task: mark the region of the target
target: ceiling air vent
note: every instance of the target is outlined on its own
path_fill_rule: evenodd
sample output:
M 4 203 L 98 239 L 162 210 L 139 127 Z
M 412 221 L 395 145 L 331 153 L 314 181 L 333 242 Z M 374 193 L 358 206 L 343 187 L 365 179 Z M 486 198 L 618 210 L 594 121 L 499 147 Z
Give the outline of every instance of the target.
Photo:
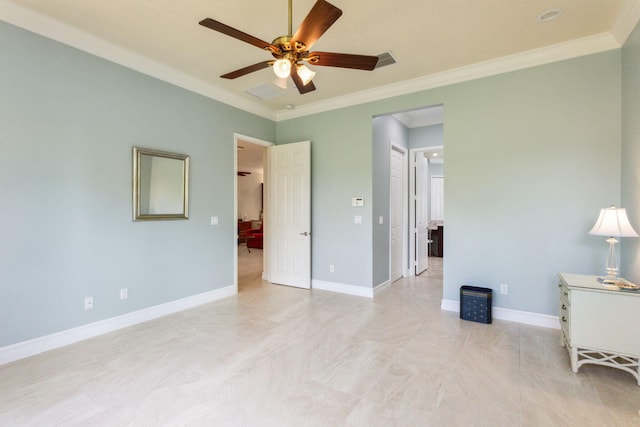
M 262 100 L 270 99 L 281 96 L 282 94 L 280 90 L 273 86 L 265 84 L 261 85 L 253 88 L 251 88 L 244 91 Z
M 390 51 L 388 51 L 378 55 L 379 59 L 375 68 L 376 69 L 387 66 L 397 63 L 397 61 L 393 55 Z

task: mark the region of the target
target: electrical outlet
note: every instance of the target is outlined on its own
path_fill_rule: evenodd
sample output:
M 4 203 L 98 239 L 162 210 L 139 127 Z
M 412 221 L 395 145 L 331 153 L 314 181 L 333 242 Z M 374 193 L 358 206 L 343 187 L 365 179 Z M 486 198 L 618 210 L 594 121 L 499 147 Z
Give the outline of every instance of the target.
M 501 284 L 500 287 L 500 293 L 504 295 L 507 295 L 508 293 L 508 285 L 506 284 Z
M 330 266 L 329 264 L 329 272 L 333 273 L 335 271 L 334 266 L 332 263 Z
M 92 309 L 93 307 L 93 297 L 86 297 L 84 300 L 84 309 Z
M 122 288 L 124 289 L 120 289 L 120 299 L 123 300 L 127 299 L 128 297 L 128 289 L 126 288 Z

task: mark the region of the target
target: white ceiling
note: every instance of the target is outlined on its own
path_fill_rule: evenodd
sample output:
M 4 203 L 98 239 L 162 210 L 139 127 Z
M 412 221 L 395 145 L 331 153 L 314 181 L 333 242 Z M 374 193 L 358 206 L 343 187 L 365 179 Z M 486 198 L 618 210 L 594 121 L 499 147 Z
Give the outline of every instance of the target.
M 0 0 L 0 19 L 180 86 L 257 114 L 278 120 L 506 71 L 620 47 L 640 19 L 639 0 L 370 0 L 329 0 L 344 13 L 314 46 L 312 50 L 373 55 L 391 51 L 398 63 L 371 72 L 314 66 L 316 91 L 301 96 L 296 90 L 278 90 L 282 95 L 263 101 L 245 93 L 246 89 L 272 84 L 275 76 L 268 68 L 234 80 L 220 79 L 219 75 L 271 58 L 268 52 L 198 25 L 203 18 L 210 17 L 268 42 L 287 32 L 287 0 L 108 0 Z M 293 0 L 293 32 L 316 0 Z M 539 22 L 536 17 L 550 8 L 562 8 L 563 14 L 551 22 Z

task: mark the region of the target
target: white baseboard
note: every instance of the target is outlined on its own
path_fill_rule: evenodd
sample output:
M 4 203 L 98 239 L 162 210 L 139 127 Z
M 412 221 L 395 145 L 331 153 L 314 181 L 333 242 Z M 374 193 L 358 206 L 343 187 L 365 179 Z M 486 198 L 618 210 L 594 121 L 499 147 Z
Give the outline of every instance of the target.
M 390 286 L 393 283 L 389 280 L 386 281 L 374 287 L 373 292 L 375 294 L 384 289 Z
M 236 288 L 232 286 L 222 288 L 177 300 L 107 319 L 74 328 L 0 348 L 0 365 L 28 357 L 94 337 L 134 325 L 191 308 L 236 294 Z
M 373 298 L 374 294 L 374 289 L 372 288 L 363 287 L 345 284 L 332 282 L 317 280 L 312 280 L 312 288 L 317 289 L 341 293 L 351 295 L 365 297 L 369 298 Z
M 510 309 L 498 307 L 492 307 L 492 318 L 494 319 L 505 320 L 530 325 L 556 329 L 560 329 L 559 320 L 558 316 L 554 316 Z M 460 312 L 459 301 L 443 299 L 441 303 L 441 309 L 447 311 Z

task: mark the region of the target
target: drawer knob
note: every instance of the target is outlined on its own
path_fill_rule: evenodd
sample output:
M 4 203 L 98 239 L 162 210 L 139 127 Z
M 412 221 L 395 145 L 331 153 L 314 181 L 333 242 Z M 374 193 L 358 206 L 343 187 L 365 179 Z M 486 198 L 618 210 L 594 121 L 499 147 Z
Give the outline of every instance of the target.
M 567 320 L 565 316 L 564 315 L 562 318 L 562 322 L 565 322 L 566 324 Z
M 564 304 L 562 304 L 561 308 L 564 310 L 566 310 L 566 305 Z

